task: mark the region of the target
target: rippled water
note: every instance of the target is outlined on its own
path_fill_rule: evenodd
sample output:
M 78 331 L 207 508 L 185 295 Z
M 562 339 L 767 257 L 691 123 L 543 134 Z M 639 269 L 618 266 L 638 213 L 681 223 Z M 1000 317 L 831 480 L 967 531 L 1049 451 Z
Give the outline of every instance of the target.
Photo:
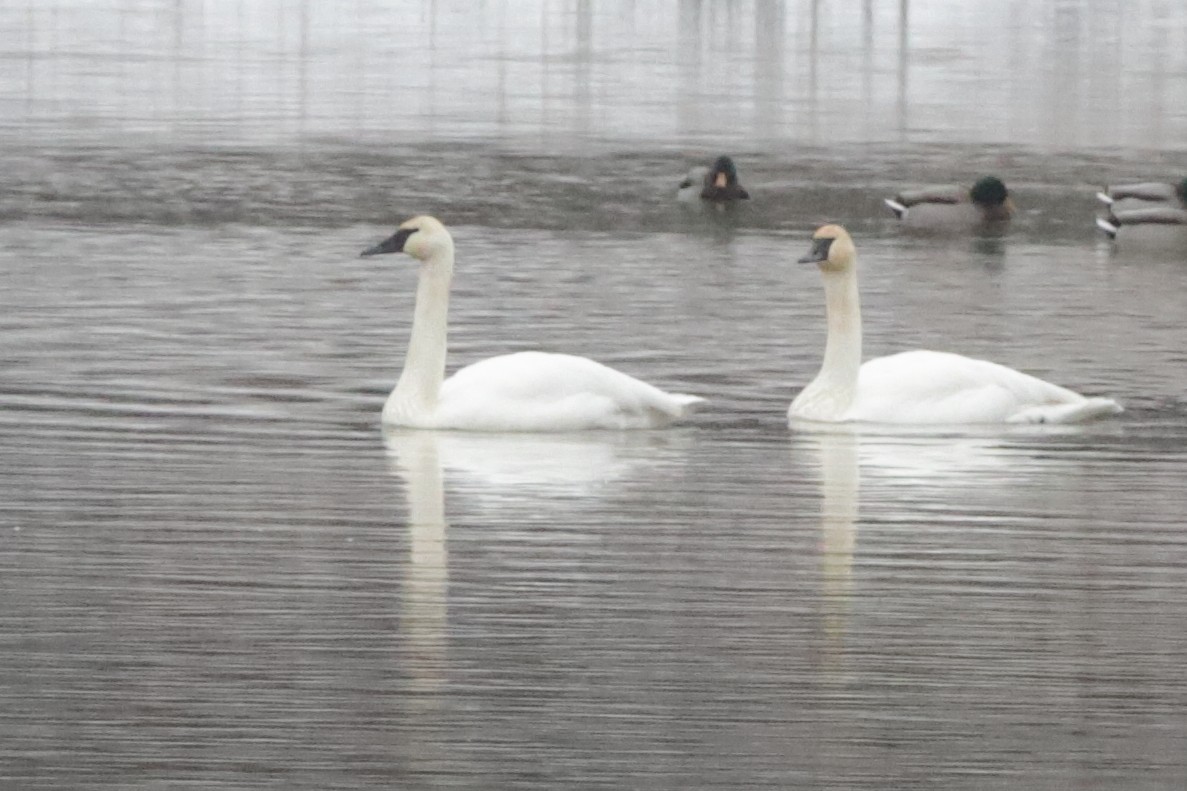
M 24 788 L 1177 788 L 1187 784 L 1187 538 L 1187 371 L 1182 320 L 1187 268 L 1178 249 L 1135 254 L 1092 237 L 1093 187 L 1120 174 L 1152 177 L 1181 160 L 1184 15 L 1170 4 L 1008 4 L 1000 9 L 912 2 L 904 59 L 898 22 L 906 4 L 549 3 L 356 3 L 344 10 L 191 3 L 0 4 L 4 69 L 26 68 L 27 82 L 2 84 L 0 231 L 0 787 Z M 690 426 L 668 431 L 528 437 L 380 431 L 378 411 L 400 368 L 416 273 L 406 257 L 357 258 L 405 214 L 430 209 L 452 225 L 459 251 L 450 327 L 452 366 L 527 347 L 580 353 L 711 402 Z M 796 263 L 813 225 L 828 217 L 854 228 L 861 253 L 867 357 L 919 345 L 984 356 L 1127 405 L 1121 418 L 1082 428 L 925 434 L 788 431 L 786 404 L 815 371 L 825 338 L 819 275 Z M 908 237 L 885 216 L 878 198 L 901 184 L 950 178 L 966 169 L 1002 172 L 1025 211 L 1003 239 Z M 687 214 L 669 199 L 686 165 L 733 140 L 752 203 L 736 213 Z M 381 101 L 413 86 L 412 105 Z M 407 48 L 429 39 L 427 61 Z

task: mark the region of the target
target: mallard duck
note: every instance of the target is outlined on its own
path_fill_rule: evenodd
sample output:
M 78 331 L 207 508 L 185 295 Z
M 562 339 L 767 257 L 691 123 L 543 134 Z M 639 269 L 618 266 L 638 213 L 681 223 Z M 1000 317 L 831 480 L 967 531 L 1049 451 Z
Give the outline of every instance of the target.
M 901 221 L 914 227 L 950 227 L 957 228 L 1003 224 L 1011 218 L 1016 209 L 1004 183 L 996 176 L 986 176 L 979 179 L 968 189 L 953 185 L 935 185 L 901 192 L 884 202 Z
M 1163 204 L 1168 206 L 1187 209 L 1187 178 L 1175 184 L 1162 182 L 1146 182 L 1109 186 L 1097 194 L 1097 198 L 1103 203 L 1111 207 L 1113 211 L 1123 211 L 1136 208 L 1148 208 L 1152 204 Z
M 701 200 L 717 203 L 731 203 L 736 201 L 749 199 L 749 194 L 739 183 L 737 170 L 732 158 L 724 155 L 717 158 L 712 167 L 698 166 L 692 168 L 679 186 L 677 196 L 681 202 L 693 202 Z
M 1096 225 L 1112 239 L 1117 239 L 1119 235 L 1128 238 L 1140 238 L 1147 241 L 1168 243 L 1187 246 L 1187 210 L 1173 206 L 1163 206 L 1153 205 L 1148 207 L 1116 211 L 1110 210 L 1107 216 L 1097 218 Z

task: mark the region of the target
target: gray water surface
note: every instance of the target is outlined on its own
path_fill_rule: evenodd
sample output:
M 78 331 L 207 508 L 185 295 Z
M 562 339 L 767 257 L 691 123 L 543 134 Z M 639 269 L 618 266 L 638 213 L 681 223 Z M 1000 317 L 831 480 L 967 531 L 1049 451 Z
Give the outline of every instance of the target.
M 303 4 L 107 3 L 0 4 L 4 80 L 0 92 L 0 560 L 0 787 L 7 789 L 366 788 L 1172 789 L 1187 786 L 1187 537 L 1187 359 L 1184 329 L 1187 264 L 1180 249 L 1137 252 L 1093 237 L 1093 189 L 1123 175 L 1153 177 L 1182 162 L 1185 17 L 1173 5 L 905 3 L 405 3 Z M 356 257 L 406 215 L 429 210 L 450 224 L 459 250 L 451 311 L 450 367 L 530 347 L 587 355 L 659 385 L 711 399 L 690 425 L 666 431 L 517 436 L 381 431 L 378 413 L 402 366 L 417 268 L 406 256 Z M 1126 405 L 1120 418 L 1088 426 L 934 433 L 788 430 L 785 408 L 819 366 L 825 326 L 819 274 L 796 261 L 824 219 L 845 221 L 859 244 L 867 357 L 924 346 L 984 357 Z M 1007 179 L 1023 212 L 1001 238 L 903 235 L 879 203 L 894 188 L 994 169 Z M 736 212 L 687 213 L 670 199 L 682 172 L 720 150 L 734 151 L 753 202 Z

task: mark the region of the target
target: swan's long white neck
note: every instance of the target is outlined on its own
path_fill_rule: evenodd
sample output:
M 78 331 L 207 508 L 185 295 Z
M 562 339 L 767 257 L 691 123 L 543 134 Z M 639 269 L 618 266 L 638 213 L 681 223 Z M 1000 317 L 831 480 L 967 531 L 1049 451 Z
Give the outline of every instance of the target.
M 792 407 L 792 414 L 813 419 L 831 420 L 840 419 L 852 404 L 856 392 L 858 375 L 862 360 L 862 324 L 856 272 L 853 267 L 841 272 L 822 270 L 826 296 L 827 320 L 827 341 L 822 365 L 817 375 L 795 400 Z
M 419 416 L 429 417 L 437 405 L 445 371 L 449 293 L 453 271 L 454 255 L 452 245 L 447 245 L 422 262 L 410 338 L 403 371 L 385 407 L 385 413 L 396 409 L 408 418 Z
M 817 378 L 827 377 L 834 384 L 855 387 L 862 357 L 862 328 L 860 304 L 856 273 L 852 268 L 845 272 L 825 272 L 823 276 L 825 285 L 828 333 L 822 366 Z

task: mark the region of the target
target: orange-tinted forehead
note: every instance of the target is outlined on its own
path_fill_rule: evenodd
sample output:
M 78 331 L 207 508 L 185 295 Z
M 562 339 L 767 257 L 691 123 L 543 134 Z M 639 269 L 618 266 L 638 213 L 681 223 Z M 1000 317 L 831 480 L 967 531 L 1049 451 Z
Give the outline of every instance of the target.
M 813 236 L 814 239 L 835 238 L 842 236 L 844 232 L 840 225 L 833 224 L 828 224 L 817 229 Z

